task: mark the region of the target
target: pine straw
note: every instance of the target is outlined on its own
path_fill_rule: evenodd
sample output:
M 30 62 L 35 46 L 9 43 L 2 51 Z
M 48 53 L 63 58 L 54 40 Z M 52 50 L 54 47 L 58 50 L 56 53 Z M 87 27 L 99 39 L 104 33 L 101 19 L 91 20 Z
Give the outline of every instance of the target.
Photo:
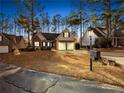
M 61 75 L 71 76 L 76 78 L 77 79 L 81 79 L 94 80 L 99 82 L 100 83 L 107 83 L 124 87 L 124 69 L 122 69 L 118 67 L 107 66 L 103 66 L 100 62 L 94 62 L 93 65 L 93 72 L 89 71 L 89 56 L 88 54 L 84 54 L 80 52 L 80 53 L 61 52 L 45 51 L 38 51 L 34 52 L 22 52 L 21 55 L 16 56 L 11 53 L 7 54 L 1 54 L 0 57 L 2 60 L 0 62 L 4 62 L 9 64 L 13 64 L 19 66 L 24 67 L 35 70 L 40 71 L 51 73 L 53 73 Z

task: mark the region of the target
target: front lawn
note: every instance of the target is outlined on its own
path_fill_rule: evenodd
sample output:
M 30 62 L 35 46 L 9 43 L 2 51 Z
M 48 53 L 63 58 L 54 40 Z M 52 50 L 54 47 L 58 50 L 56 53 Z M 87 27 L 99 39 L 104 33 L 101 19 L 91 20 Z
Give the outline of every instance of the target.
M 7 54 L 0 54 L 1 61 L 0 62 L 4 62 L 10 64 L 18 65 L 19 66 L 24 67 L 35 70 L 40 71 L 46 72 L 53 73 L 61 75 L 65 75 L 74 77 L 78 79 L 82 79 L 95 80 L 101 82 L 117 85 L 122 86 L 124 87 L 124 69 L 122 69 L 118 67 L 107 66 L 103 66 L 100 62 L 94 62 L 93 65 L 93 72 L 89 71 L 89 56 L 86 52 L 85 54 L 86 51 L 82 50 L 81 51 L 67 52 L 61 51 L 63 52 L 51 51 L 45 51 L 27 52 L 21 52 L 21 55 L 16 55 L 16 56 L 11 53 Z

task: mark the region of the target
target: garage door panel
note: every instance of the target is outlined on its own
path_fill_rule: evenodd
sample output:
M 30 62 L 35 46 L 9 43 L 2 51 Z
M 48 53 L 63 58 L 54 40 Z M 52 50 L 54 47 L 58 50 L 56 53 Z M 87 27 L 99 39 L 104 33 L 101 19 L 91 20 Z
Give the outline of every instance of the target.
M 58 50 L 74 50 L 74 43 L 72 42 L 59 42 L 58 45 Z
M 67 43 L 67 50 L 74 50 L 74 43 Z
M 64 42 L 59 42 L 58 45 L 58 50 L 66 50 L 66 43 Z

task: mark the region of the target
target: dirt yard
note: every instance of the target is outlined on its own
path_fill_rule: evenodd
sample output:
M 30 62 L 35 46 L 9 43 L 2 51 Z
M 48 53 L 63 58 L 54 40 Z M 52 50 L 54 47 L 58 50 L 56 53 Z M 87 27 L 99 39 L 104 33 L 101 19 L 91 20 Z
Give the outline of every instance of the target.
M 40 71 L 46 72 L 53 73 L 57 74 L 62 75 L 72 76 L 78 79 L 82 79 L 94 80 L 99 82 L 112 84 L 122 86 L 124 87 L 124 69 L 122 69 L 118 67 L 107 66 L 103 66 L 100 62 L 93 62 L 93 72 L 89 71 L 89 56 L 86 51 L 82 50 L 83 51 L 66 52 L 48 51 L 44 51 L 26 52 L 21 52 L 21 55 L 16 55 L 16 56 L 11 53 L 7 54 L 0 54 L 0 62 L 17 65 L 18 66 L 24 67 L 35 70 Z

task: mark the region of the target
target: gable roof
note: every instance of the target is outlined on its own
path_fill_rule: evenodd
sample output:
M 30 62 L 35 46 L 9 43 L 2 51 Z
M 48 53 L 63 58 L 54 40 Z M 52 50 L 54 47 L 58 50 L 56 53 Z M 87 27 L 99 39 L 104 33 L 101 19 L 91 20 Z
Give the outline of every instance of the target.
M 72 35 L 68 29 L 63 30 L 61 33 L 49 33 L 37 32 L 35 33 L 33 39 L 37 41 L 36 35 L 40 40 L 44 41 L 48 40 L 49 41 L 59 40 L 70 41 L 74 41 L 75 39 L 73 35 Z M 63 37 L 63 33 L 65 32 L 69 32 L 70 34 L 69 33 L 70 37 L 65 37 L 67 38 Z
M 75 41 L 76 39 L 73 34 L 69 31 L 70 30 L 66 28 L 66 29 L 63 30 L 56 39 L 56 40 L 63 41 Z M 69 33 L 69 37 L 64 37 L 64 34 L 62 34 L 66 32 Z
M 93 28 L 94 27 L 90 27 L 89 26 L 88 31 L 92 30 L 98 37 L 104 37 L 106 34 L 105 30 L 107 29 L 99 27 Z
M 3 42 L 0 42 L 0 45 L 5 45 L 5 44 L 14 49 L 14 48 L 18 48 L 18 45 L 23 38 L 23 36 L 18 36 L 4 33 L 0 33 L 1 37 L 2 35 L 4 39 L 5 38 Z M 19 46 L 20 46 L 20 45 L 19 44 Z
M 60 34 L 54 33 L 40 33 L 48 40 L 55 40 L 59 35 Z
M 23 38 L 23 36 L 16 36 L 16 43 L 19 43 Z
M 58 36 L 60 34 L 54 33 L 46 33 L 38 32 L 34 34 L 34 40 L 36 35 L 40 40 L 47 40 L 51 41 L 55 40 Z
M 99 32 L 101 31 L 99 31 L 94 28 L 93 27 L 93 32 L 99 37 L 103 37 L 103 35 Z
M 9 42 L 9 41 L 6 37 L 2 32 L 0 32 L 0 36 L 2 36 L 2 41 L 0 41 L 0 46 L 8 46 Z

